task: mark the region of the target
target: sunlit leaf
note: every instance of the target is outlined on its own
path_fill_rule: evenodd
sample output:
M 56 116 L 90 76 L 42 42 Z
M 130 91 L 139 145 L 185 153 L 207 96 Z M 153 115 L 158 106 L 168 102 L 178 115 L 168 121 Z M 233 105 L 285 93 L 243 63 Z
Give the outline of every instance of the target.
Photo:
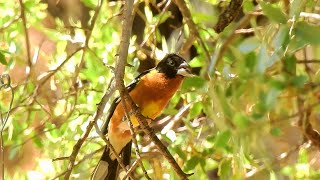
M 220 163 L 219 167 L 219 171 L 218 172 L 219 176 L 223 179 L 229 179 L 229 178 L 231 174 L 232 167 L 231 160 L 227 159 L 225 159 Z
M 259 47 L 261 43 L 257 38 L 253 36 L 254 37 L 247 38 L 243 41 L 242 42 L 239 46 L 240 47 L 238 47 L 240 51 L 244 53 L 248 53 L 254 50 Z
M 200 158 L 198 156 L 194 156 L 190 158 L 186 163 L 184 167 L 185 172 L 186 171 L 189 171 L 194 170 L 196 166 L 200 163 Z
M 4 65 L 7 65 L 7 62 L 5 58 L 5 56 L 0 50 L 0 63 Z
M 272 20 L 278 23 L 285 23 L 287 22 L 287 18 L 285 14 L 281 11 L 281 9 L 272 5 L 268 3 L 266 3 L 262 1 L 259 2 L 265 15 L 271 19 Z
M 189 116 L 190 120 L 191 119 L 199 115 L 202 111 L 203 107 L 203 103 L 201 102 L 197 102 L 195 103 L 194 103 L 190 109 Z
M 239 113 L 238 113 L 234 116 L 233 121 L 233 122 L 236 126 L 238 128 L 241 130 L 245 130 L 246 126 L 247 128 L 250 123 L 249 119 L 246 115 Z
M 309 23 L 305 22 L 299 22 L 294 26 L 297 27 L 293 30 L 295 30 L 295 35 L 300 39 L 306 42 L 308 42 L 312 44 L 320 44 L 320 28 L 316 26 L 310 25 Z
M 215 139 L 215 144 L 214 142 L 215 147 L 223 148 L 227 145 L 229 140 L 230 140 L 231 136 L 231 132 L 228 130 L 226 131 L 225 131 L 218 133 Z

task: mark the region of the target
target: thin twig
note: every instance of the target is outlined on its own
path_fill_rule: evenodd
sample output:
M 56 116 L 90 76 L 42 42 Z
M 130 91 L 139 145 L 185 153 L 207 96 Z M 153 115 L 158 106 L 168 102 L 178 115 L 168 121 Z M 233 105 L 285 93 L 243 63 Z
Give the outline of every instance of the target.
M 303 64 L 316 63 L 320 63 L 320 60 L 298 60 L 295 62 L 299 64 Z
M 97 120 L 101 118 L 104 109 L 106 104 L 114 90 L 110 90 L 110 92 L 106 92 L 105 94 L 98 105 L 96 114 L 93 120 L 90 121 L 87 127 L 85 132 L 82 136 L 77 142 L 73 148 L 72 154 L 70 155 L 70 159 L 67 171 L 64 177 L 65 180 L 69 179 L 71 173 L 74 166 L 77 155 L 79 152 L 82 145 L 88 136 L 90 132 Z M 96 9 L 95 13 L 91 22 L 89 32 L 87 32 L 86 36 L 85 47 L 89 46 L 88 45 L 89 40 L 97 18 L 103 3 L 103 0 L 100 0 Z M 84 61 L 85 51 L 86 50 L 84 47 L 82 56 L 81 61 L 77 69 L 79 71 L 81 68 Z
M 205 56 L 207 60 L 208 63 L 210 59 L 210 55 L 201 37 L 200 36 L 196 25 L 192 19 L 191 13 L 188 7 L 187 6 L 185 1 L 181 0 L 175 0 L 175 4 L 177 5 L 183 16 L 183 17 L 189 28 L 189 36 L 188 38 L 182 47 L 180 51 L 180 54 L 185 55 L 190 48 L 193 44 L 197 38 L 199 43 L 203 49 L 205 53 Z
M 14 19 L 9 22 L 5 23 L 0 29 L 1 34 L 3 32 L 13 24 L 18 21 L 19 21 L 20 17 L 21 19 L 21 13 L 20 15 L 15 17 Z
M 23 23 L 23 27 L 25 35 L 25 40 L 27 51 L 27 55 L 28 65 L 31 69 L 32 62 L 31 60 L 31 56 L 30 41 L 29 36 L 27 28 L 27 23 L 25 13 L 25 7 L 23 1 L 24 0 L 19 0 L 20 6 L 21 18 Z
M 91 158 L 91 157 L 97 153 L 99 153 L 99 152 L 104 150 L 104 147 L 102 147 L 98 149 L 91 153 L 86 155 L 78 162 L 73 166 L 76 167 L 82 163 L 86 160 Z M 67 173 L 67 170 L 57 175 L 50 180 L 52 180 L 59 179 L 57 178 L 61 177 Z
M 136 133 L 129 114 L 129 110 L 126 103 L 124 102 L 126 101 L 122 101 L 122 102 L 125 112 L 126 119 L 128 120 L 128 124 L 130 129 L 130 131 L 132 138 L 133 143 L 135 146 L 135 150 L 138 161 L 139 160 L 138 162 L 140 165 L 144 174 L 147 179 L 151 180 L 151 179 L 148 174 L 141 160 L 140 151 L 139 153 L 139 148 L 136 137 Z
M 2 117 L 1 106 L 0 107 L 0 119 L 1 123 L 0 136 L 0 158 L 1 162 L 0 177 L 4 180 L 4 144 L 3 135 L 3 131 L 6 125 L 9 115 L 11 111 L 14 98 L 14 93 L 11 84 L 10 76 L 8 74 L 4 74 L 0 76 L 0 90 L 3 88 L 9 88 L 11 92 L 11 99 L 8 110 L 4 118 Z
M 101 100 L 97 108 L 97 110 L 95 116 L 89 123 L 84 134 L 81 137 L 74 146 L 72 154 L 70 155 L 70 159 L 67 171 L 65 175 L 64 179 L 69 179 L 72 169 L 73 169 L 77 154 L 78 154 L 82 145 L 88 136 L 91 130 L 95 124 L 97 120 L 101 118 L 103 113 L 105 106 L 113 92 L 114 91 L 109 91 L 111 92 L 106 92 L 102 99 Z
M 220 48 L 215 51 L 215 53 L 211 59 L 211 61 L 207 69 L 207 74 L 211 74 L 214 69 L 219 63 L 220 62 L 222 57 L 224 53 L 227 49 L 228 45 L 234 40 L 237 34 L 236 35 L 236 31 L 232 31 L 232 32 L 224 41 Z M 242 19 L 236 26 L 235 29 L 241 29 L 245 27 L 249 22 L 251 18 L 251 17 L 255 16 L 251 13 L 250 14 L 246 14 Z

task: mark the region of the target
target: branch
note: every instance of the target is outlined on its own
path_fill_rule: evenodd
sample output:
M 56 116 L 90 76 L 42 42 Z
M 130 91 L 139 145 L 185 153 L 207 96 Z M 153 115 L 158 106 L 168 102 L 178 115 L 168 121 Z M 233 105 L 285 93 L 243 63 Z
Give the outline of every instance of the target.
M 75 163 L 76 157 L 79 152 L 82 145 L 88 136 L 91 130 L 95 124 L 97 120 L 101 118 L 103 113 L 104 108 L 110 97 L 113 93 L 114 91 L 112 87 L 110 91 L 105 93 L 98 106 L 97 109 L 95 116 L 89 123 L 87 127 L 85 132 L 73 147 L 73 151 L 69 158 L 71 158 L 70 159 L 67 171 L 65 175 L 64 179 L 69 179 L 70 176 Z
M 30 42 L 29 35 L 27 29 L 27 24 L 25 14 L 25 7 L 23 1 L 24 0 L 19 0 L 20 6 L 21 16 L 23 24 L 23 27 L 25 35 L 25 41 L 27 50 L 27 54 L 28 66 L 31 68 L 32 63 L 31 58 L 30 46 Z
M 307 60 L 297 60 L 296 63 L 298 64 L 302 64 L 315 63 L 320 63 L 320 60 L 309 60 L 305 59 Z
M 75 167 L 79 165 L 86 160 L 92 158 L 92 156 L 99 152 L 104 150 L 104 147 L 102 147 L 98 149 L 91 153 L 86 155 L 78 162 L 73 166 Z M 68 170 L 65 171 L 57 175 L 50 180 L 53 180 L 58 179 L 60 177 L 66 174 Z M 51 160 L 53 161 L 60 160 L 64 160 L 64 158 L 69 158 L 67 157 L 61 157 L 63 158 L 58 158 Z
M 230 4 L 229 5 L 219 17 L 218 21 L 215 27 L 214 26 L 214 30 L 218 33 L 222 32 L 234 19 L 237 16 L 241 9 L 241 7 L 243 0 L 231 0 Z
M 235 38 L 237 34 L 236 35 L 236 31 L 232 31 L 232 32 L 223 42 L 223 43 L 220 48 L 216 50 L 207 69 L 207 73 L 210 75 L 214 69 L 219 63 L 224 53 L 229 45 Z M 251 14 L 246 14 L 238 24 L 236 25 L 235 30 L 244 28 L 249 22 L 250 20 L 254 15 L 253 13 L 249 13 Z
M 129 42 L 132 28 L 133 0 L 127 0 L 124 6 L 124 12 L 122 28 L 122 33 L 121 40 L 119 48 L 119 52 L 116 64 L 115 75 L 116 83 L 116 87 L 120 94 L 123 104 L 126 105 L 128 104 L 132 111 L 135 116 L 136 116 L 141 127 L 146 133 L 154 142 L 160 150 L 170 163 L 181 179 L 187 179 L 187 176 L 181 169 L 170 153 L 156 136 L 148 125 L 147 120 L 141 113 L 139 109 L 136 105 L 132 100 L 125 88 L 123 80 L 124 76 L 125 65 L 128 63 L 126 61 L 128 53 Z

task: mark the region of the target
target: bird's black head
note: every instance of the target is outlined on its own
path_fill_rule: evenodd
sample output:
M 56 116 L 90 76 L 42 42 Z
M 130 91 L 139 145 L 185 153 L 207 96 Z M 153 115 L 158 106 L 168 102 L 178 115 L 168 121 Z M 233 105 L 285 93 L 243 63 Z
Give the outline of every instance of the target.
M 175 54 L 169 54 L 161 60 L 156 67 L 156 70 L 161 73 L 163 73 L 169 78 L 174 78 L 178 75 L 183 76 L 192 76 L 191 69 L 190 67 L 185 60 L 181 57 Z

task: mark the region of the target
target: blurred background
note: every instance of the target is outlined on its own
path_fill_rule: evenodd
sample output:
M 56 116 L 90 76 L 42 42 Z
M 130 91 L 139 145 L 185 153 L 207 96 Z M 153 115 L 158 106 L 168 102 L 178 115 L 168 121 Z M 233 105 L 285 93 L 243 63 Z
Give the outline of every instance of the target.
M 179 53 L 188 61 L 197 76 L 186 79 L 180 90 L 173 98 L 163 114 L 151 125 L 159 137 L 185 172 L 194 174 L 191 179 L 320 179 L 320 108 L 319 104 L 320 100 L 320 4 L 319 0 L 270 0 L 266 1 L 246 0 L 184 0 L 136 0 L 134 6 L 135 13 L 129 50 L 128 64 L 124 80 L 127 85 L 142 71 L 152 68 L 168 53 Z M 121 36 L 121 25 L 124 1 L 90 0 L 18 0 L 8 1 L 0 0 L 0 75 L 9 73 L 14 96 L 10 115 L 4 127 L 2 135 L 4 147 L 4 179 L 62 179 L 67 169 L 70 155 L 75 144 L 84 133 L 89 122 L 93 117 L 100 101 L 114 75 L 113 70 Z M 103 149 L 104 143 L 93 128 L 86 139 L 77 156 L 71 179 L 88 179 L 99 159 Z M 152 179 L 178 179 L 173 169 L 150 140 L 141 133 L 138 139 L 144 166 Z M 4 118 L 12 98 L 10 88 L 2 88 L 0 92 L 1 118 Z M 99 126 L 103 124 L 115 93 L 109 100 L 103 117 L 98 122 Z M 141 167 L 137 167 L 133 175 L 138 179 L 145 179 Z M 222 14 L 229 18 L 233 22 L 222 22 Z

